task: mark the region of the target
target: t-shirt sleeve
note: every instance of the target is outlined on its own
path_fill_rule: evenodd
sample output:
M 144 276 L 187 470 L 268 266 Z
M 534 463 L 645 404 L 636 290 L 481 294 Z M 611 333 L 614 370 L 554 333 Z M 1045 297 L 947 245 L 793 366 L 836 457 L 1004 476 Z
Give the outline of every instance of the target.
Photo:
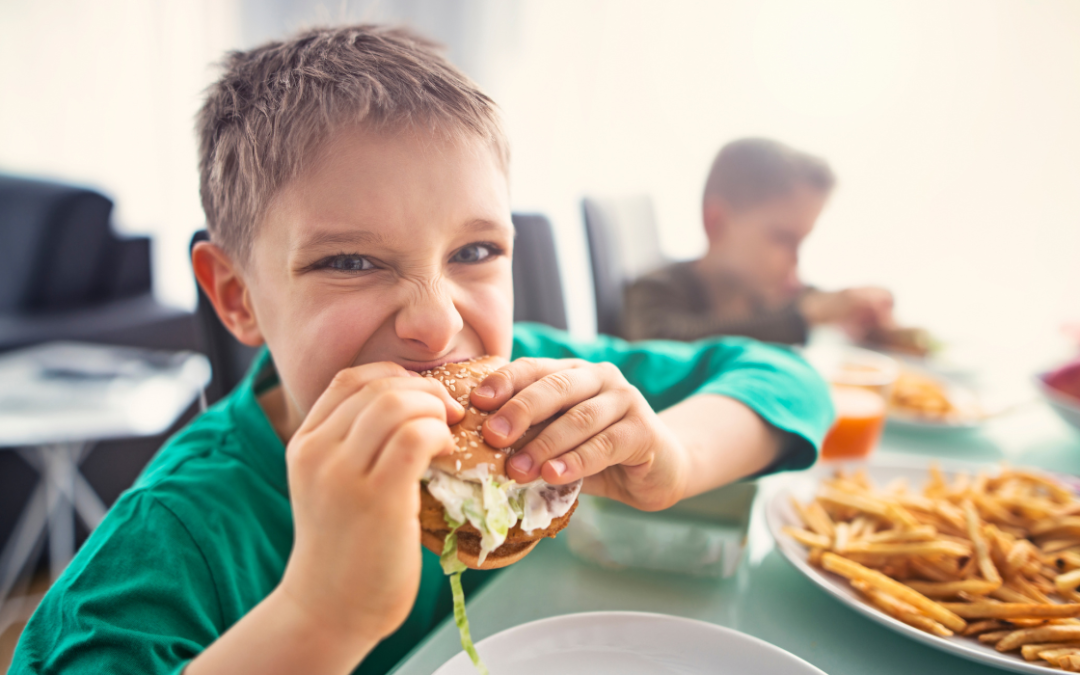
M 189 661 L 219 636 L 220 610 L 207 562 L 180 520 L 160 502 L 148 494 L 135 492 L 122 497 L 47 594 L 22 633 L 9 673 L 15 674 L 82 674 L 143 675 L 180 673 Z
M 769 472 L 804 468 L 814 463 L 822 440 L 833 420 L 833 410 L 827 387 L 817 372 L 792 350 L 740 338 L 711 339 L 690 343 L 657 340 L 631 343 L 603 335 L 591 340 L 574 339 L 562 331 L 535 324 L 518 324 L 515 329 L 514 358 L 525 356 L 557 358 L 578 358 L 593 362 L 611 362 L 619 368 L 630 383 L 639 389 L 654 410 L 661 411 L 693 395 L 714 394 L 726 396 L 744 403 L 771 425 L 787 434 L 784 450 Z

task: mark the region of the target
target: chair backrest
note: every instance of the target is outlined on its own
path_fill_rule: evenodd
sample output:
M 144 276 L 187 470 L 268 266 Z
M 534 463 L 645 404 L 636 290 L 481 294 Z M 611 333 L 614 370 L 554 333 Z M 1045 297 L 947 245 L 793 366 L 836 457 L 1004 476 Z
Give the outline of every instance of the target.
M 0 175 L 0 315 L 73 309 L 149 292 L 151 284 L 149 242 L 146 238 L 120 239 L 111 231 L 110 218 L 113 205 L 108 198 L 92 190 L 54 182 Z
M 514 321 L 534 321 L 565 329 L 567 322 L 562 286 L 551 224 L 545 216 L 534 214 L 514 214 L 512 218 L 516 229 L 515 255 L 513 263 L 513 282 L 515 297 Z M 243 378 L 257 351 L 238 342 L 221 322 L 211 303 L 200 287 L 198 291 L 197 314 L 204 351 L 210 360 L 213 374 L 211 382 L 206 391 L 207 402 L 212 403 L 228 394 Z M 193 237 L 191 244 L 208 240 L 207 231 L 198 231 Z
M 583 199 L 584 222 L 589 245 L 596 307 L 598 334 L 619 335 L 622 320 L 623 294 L 628 283 L 668 261 L 660 249 L 655 213 L 651 199 L 647 194 L 614 199 L 601 199 L 590 197 Z
M 513 321 L 529 321 L 543 323 L 563 330 L 567 328 L 566 308 L 552 227 L 547 217 L 537 214 L 513 214 L 512 218 L 516 232 L 513 265 L 514 311 Z

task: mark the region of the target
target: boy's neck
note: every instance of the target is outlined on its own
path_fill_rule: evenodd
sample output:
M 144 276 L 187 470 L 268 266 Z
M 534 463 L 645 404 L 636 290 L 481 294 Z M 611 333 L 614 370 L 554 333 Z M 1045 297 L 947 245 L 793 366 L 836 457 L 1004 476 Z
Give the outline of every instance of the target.
M 302 419 L 297 411 L 289 403 L 282 386 L 278 385 L 265 392 L 258 397 L 258 402 L 266 417 L 284 445 L 287 445 L 292 436 L 300 426 Z

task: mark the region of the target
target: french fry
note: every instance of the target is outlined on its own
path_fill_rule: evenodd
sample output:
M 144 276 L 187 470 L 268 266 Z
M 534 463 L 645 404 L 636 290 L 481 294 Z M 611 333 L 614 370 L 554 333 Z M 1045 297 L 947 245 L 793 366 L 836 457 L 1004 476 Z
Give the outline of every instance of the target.
M 857 580 L 852 582 L 853 587 L 867 598 L 873 604 L 886 613 L 903 622 L 930 633 L 943 637 L 951 637 L 954 633 L 938 622 L 925 616 L 909 604 L 898 599 L 864 581 Z
M 830 548 L 831 542 L 827 537 L 799 528 L 784 525 L 783 532 L 800 543 L 810 548 Z
M 985 539 L 983 535 L 981 522 L 973 504 L 970 500 L 965 500 L 963 504 L 968 532 L 972 544 L 979 569 L 986 580 L 1000 584 L 1002 580 L 990 557 Z
M 921 594 L 875 570 L 870 569 L 836 554 L 828 552 L 822 555 L 822 563 L 824 568 L 852 580 L 860 580 L 911 605 L 916 609 L 954 632 L 962 631 L 967 623 L 957 615 Z
M 956 597 L 961 591 L 975 595 L 985 595 L 990 593 L 998 587 L 995 583 L 983 580 L 970 579 L 966 580 L 939 582 L 929 582 L 911 581 L 905 582 L 908 586 L 930 598 L 945 598 Z
M 836 549 L 852 553 L 865 553 L 887 555 L 916 555 L 920 556 L 941 555 L 960 557 L 972 554 L 970 547 L 953 542 L 940 540 L 936 541 L 904 542 L 899 543 L 849 542 L 843 549 Z M 996 581 L 1000 583 L 1000 578 Z
M 1065 648 L 1080 648 L 1080 641 L 1075 642 L 1067 642 L 1034 644 L 1026 644 L 1021 648 L 1023 659 L 1030 661 L 1039 660 L 1041 652 Z
M 1007 603 L 982 601 L 984 602 L 960 603 L 947 602 L 940 603 L 942 607 L 963 618 L 1034 619 L 1069 618 L 1080 616 L 1080 603 L 1048 605 L 1040 603 Z
M 995 631 L 983 633 L 978 636 L 978 641 L 985 644 L 995 644 L 1011 632 L 1011 630 L 1001 630 L 999 631 Z
M 1080 641 L 1080 626 L 1070 626 L 1051 625 L 1040 627 L 1021 629 L 1009 634 L 995 645 L 995 649 L 1003 652 L 1017 649 L 1026 644 L 1053 642 Z
M 980 621 L 972 622 L 960 633 L 965 636 L 975 636 L 986 632 L 1002 630 L 1011 626 L 1007 623 L 999 620 L 984 620 Z
M 1080 584 L 1080 568 L 1057 576 L 1054 582 L 1059 591 L 1071 591 L 1076 589 Z

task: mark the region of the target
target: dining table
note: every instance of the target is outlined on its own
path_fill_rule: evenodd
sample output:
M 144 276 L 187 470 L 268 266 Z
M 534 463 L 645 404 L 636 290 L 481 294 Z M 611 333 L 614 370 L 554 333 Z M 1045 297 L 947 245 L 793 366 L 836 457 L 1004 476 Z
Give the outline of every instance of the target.
M 581 560 L 568 549 L 564 534 L 541 542 L 529 556 L 502 571 L 466 601 L 473 639 L 478 642 L 503 630 L 529 622 L 565 614 L 604 611 L 629 611 L 658 613 L 700 620 L 749 634 L 796 655 L 830 675 L 929 675 L 935 673 L 971 675 L 1004 671 L 919 643 L 864 617 L 835 599 L 796 569 L 777 548 L 765 522 L 764 505 L 798 475 L 783 473 L 761 478 L 750 518 L 747 543 L 735 575 L 725 578 L 707 578 L 629 568 L 608 569 Z M 1043 402 L 1034 400 L 970 430 L 887 428 L 868 462 L 911 461 L 973 463 L 993 467 L 1005 461 L 1009 465 L 1036 467 L 1063 474 L 1080 475 L 1080 434 L 1064 422 Z M 396 675 L 429 675 L 462 650 L 457 627 L 449 617 L 391 671 Z

